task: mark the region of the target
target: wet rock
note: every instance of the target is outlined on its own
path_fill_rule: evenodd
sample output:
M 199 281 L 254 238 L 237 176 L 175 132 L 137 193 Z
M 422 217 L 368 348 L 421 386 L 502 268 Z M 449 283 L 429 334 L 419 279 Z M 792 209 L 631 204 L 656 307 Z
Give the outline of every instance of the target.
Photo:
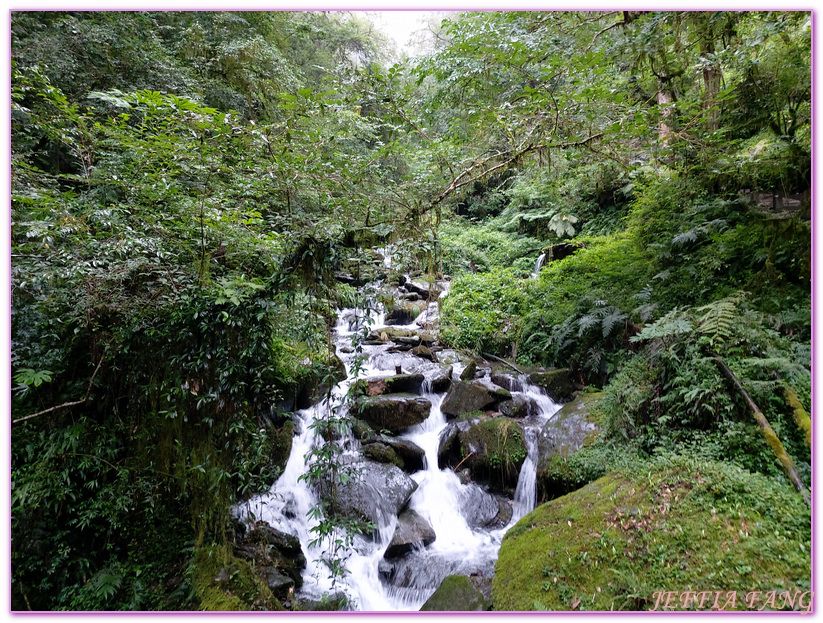
M 400 393 L 358 398 L 355 408 L 359 418 L 376 430 L 387 430 L 392 433 L 397 434 L 408 428 L 424 421 L 430 415 L 431 405 L 429 400 L 416 395 Z
M 460 381 L 470 381 L 474 379 L 477 371 L 477 361 L 473 359 L 468 363 L 463 371 L 460 376 Z
M 409 473 L 413 473 L 422 470 L 424 466 L 425 451 L 414 443 L 408 440 L 383 436 L 382 440 L 384 444 L 390 447 L 403 462 L 402 468 Z
M 284 599 L 289 596 L 289 592 L 295 588 L 295 581 L 290 577 L 279 572 L 276 567 L 261 567 L 258 572 L 262 579 L 264 580 L 274 596 L 280 599 Z
M 431 291 L 429 285 L 425 283 L 417 281 L 408 280 L 404 285 L 409 292 L 413 292 L 417 294 L 424 299 L 428 299 L 430 295 Z
M 395 302 L 394 306 L 386 311 L 385 322 L 388 325 L 402 325 L 409 324 L 415 320 L 425 308 L 425 303 L 421 301 L 413 302 L 407 301 L 405 302 Z
M 510 391 L 523 391 L 524 387 L 524 384 L 519 377 L 509 373 L 502 372 L 498 369 L 491 372 L 490 378 L 493 383 L 501 387 Z
M 404 468 L 404 462 L 402 458 L 398 456 L 393 448 L 381 442 L 375 441 L 363 446 L 361 452 L 365 457 L 380 463 L 394 464 L 402 469 Z
M 402 299 L 408 301 L 417 301 L 421 300 L 421 296 L 416 292 L 407 292 L 401 296 Z
M 285 555 L 296 559 L 302 557 L 303 555 L 300 543 L 297 537 L 279 530 L 262 521 L 255 522 L 246 535 L 245 541 L 250 544 L 259 544 L 272 545 Z
M 425 379 L 424 375 L 420 374 L 401 374 L 385 379 L 387 391 L 387 393 L 413 393 L 417 394 L 421 393 L 423 384 Z
M 438 449 L 438 464 L 440 469 L 450 466 L 456 467 L 462 459 L 458 434 L 462 432 L 468 431 L 471 426 L 471 422 L 467 421 L 452 421 L 440 433 Z
M 524 418 L 538 413 L 539 408 L 535 401 L 529 397 L 519 394 L 513 396 L 511 400 L 501 402 L 498 408 L 502 415 L 511 418 Z
M 454 380 L 441 406 L 441 410 L 445 415 L 454 417 L 471 411 L 482 410 L 493 407 L 499 399 L 488 387 L 480 384 Z
M 490 604 L 468 576 L 462 575 L 450 575 L 444 579 L 438 588 L 422 607 L 419 611 L 485 611 L 491 608 Z
M 470 422 L 467 430 L 462 431 L 458 429 L 461 459 L 464 465 L 470 469 L 474 480 L 481 480 L 496 488 L 507 489 L 516 487 L 521 466 L 527 455 L 523 430 L 515 421 L 503 417 Z
M 433 378 L 432 377 L 431 386 L 432 391 L 436 393 L 441 393 L 447 391 L 451 385 L 452 381 L 452 374 L 453 368 L 450 366 Z
M 437 338 L 436 334 L 430 331 L 424 331 L 419 334 L 420 336 L 421 344 L 427 346 L 431 346 L 437 342 Z
M 430 523 L 412 509 L 407 509 L 398 516 L 398 522 L 392 539 L 383 557 L 389 559 L 399 557 L 410 551 L 416 546 L 427 546 L 436 540 L 436 535 Z
M 529 376 L 530 380 L 535 384 L 543 388 L 551 399 L 556 402 L 566 402 L 572 398 L 575 390 L 575 386 L 568 368 L 563 369 L 534 371 Z
M 280 531 L 261 520 L 251 525 L 249 530 L 243 538 L 238 540 L 235 550 L 236 555 L 243 557 L 263 567 L 273 567 L 281 574 L 291 578 L 293 586 L 300 588 L 303 582 L 302 571 L 306 565 L 306 560 L 297 537 Z
M 417 483 L 396 466 L 366 461 L 353 463 L 357 475 L 338 489 L 338 498 L 343 512 L 351 516 L 377 525 L 383 520 L 396 515 L 404 508 L 412 494 L 418 487 Z
M 465 518 L 468 525 L 473 528 L 487 528 L 494 524 L 500 512 L 498 501 L 494 496 L 488 493 L 475 484 L 470 484 L 460 489 L 460 505 L 462 513 Z
M 351 429 L 352 435 L 363 444 L 368 443 L 371 441 L 376 440 L 377 435 L 371 427 L 360 419 L 354 418 L 352 422 Z
M 582 393 L 563 406 L 543 427 L 538 437 L 537 451 L 537 481 L 539 494 L 543 499 L 556 497 L 585 484 L 591 480 L 602 475 L 593 470 L 593 477 L 582 474 L 577 475 L 569 473 L 559 463 L 581 448 L 587 437 L 600 428 L 591 416 L 591 410 L 602 398 L 603 392 Z
M 428 347 L 421 345 L 413 348 L 411 352 L 416 356 L 436 363 L 437 359 Z
M 329 595 L 325 595 L 321 600 L 315 600 L 303 598 L 297 598 L 295 601 L 295 610 L 302 611 L 343 611 L 349 609 L 349 600 L 343 591 Z

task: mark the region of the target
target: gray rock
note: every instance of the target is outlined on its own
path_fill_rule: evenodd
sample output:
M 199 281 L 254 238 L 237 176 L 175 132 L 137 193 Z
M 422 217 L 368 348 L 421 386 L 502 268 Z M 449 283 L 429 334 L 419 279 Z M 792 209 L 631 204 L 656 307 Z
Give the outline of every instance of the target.
M 469 381 L 473 380 L 476 374 L 477 370 L 477 364 L 476 360 L 471 360 L 466 366 L 460 376 L 460 381 Z
M 452 375 L 453 367 L 449 366 L 440 374 L 432 378 L 431 385 L 432 392 L 441 393 L 447 391 L 451 385 L 452 381 Z
M 453 381 L 452 385 L 441 406 L 441 411 L 448 416 L 454 417 L 468 412 L 493 408 L 499 399 L 492 390 L 483 385 L 475 383 L 469 383 L 462 381 Z
M 582 395 L 563 406 L 543 427 L 538 438 L 538 465 L 545 462 L 555 455 L 568 456 L 580 448 L 588 434 L 598 428 L 595 422 L 591 421 L 589 414 L 589 410 L 597 394 Z
M 430 413 L 431 407 L 430 401 L 422 397 L 410 394 L 386 394 L 377 396 L 358 398 L 355 408 L 358 417 L 377 431 L 386 430 L 396 434 L 427 419 Z
M 417 545 L 427 546 L 436 540 L 436 535 L 431 525 L 413 509 L 407 509 L 398 516 L 398 522 L 390 544 L 385 552 L 384 557 L 389 559 L 398 557 L 410 551 Z
M 487 528 L 494 524 L 500 512 L 498 501 L 496 497 L 486 492 L 475 484 L 470 484 L 460 489 L 460 505 L 464 516 L 468 525 L 473 528 Z
M 485 611 L 490 609 L 490 604 L 468 576 L 462 575 L 450 575 L 444 579 L 438 588 L 422 607 L 419 611 Z
M 530 380 L 535 384 L 543 388 L 549 397 L 556 402 L 566 402 L 572 398 L 575 390 L 575 386 L 569 369 L 565 368 L 563 369 L 533 371 L 529 376 Z
M 279 572 L 276 567 L 264 567 L 260 569 L 259 573 L 271 590 L 273 595 L 280 599 L 284 599 L 289 596 L 289 591 L 295 587 L 295 583 L 292 578 Z
M 365 461 L 352 464 L 355 469 L 355 477 L 339 488 L 339 500 L 342 510 L 346 513 L 377 525 L 388 517 L 395 516 L 404 508 L 412 494 L 418 487 L 417 483 L 396 466 Z
M 403 469 L 410 473 L 422 470 L 424 466 L 425 451 L 414 443 L 408 440 L 383 436 L 382 441 L 387 445 L 392 448 L 397 455 L 404 461 Z
M 511 400 L 501 402 L 498 408 L 501 414 L 507 417 L 514 418 L 523 418 L 528 416 L 537 414 L 539 409 L 535 401 L 521 394 L 513 395 Z

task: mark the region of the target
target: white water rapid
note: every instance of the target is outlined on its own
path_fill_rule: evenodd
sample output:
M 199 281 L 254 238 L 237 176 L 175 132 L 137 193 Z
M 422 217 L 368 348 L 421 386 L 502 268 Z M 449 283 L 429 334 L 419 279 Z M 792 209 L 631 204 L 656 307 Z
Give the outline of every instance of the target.
M 390 352 L 390 343 L 381 345 L 363 345 L 363 354 L 368 357 L 360 371 L 360 377 L 386 377 L 394 374 L 397 365 L 406 373 L 419 373 L 425 376 L 423 395 L 432 404 L 429 418 L 396 437 L 414 443 L 425 452 L 424 468 L 410 476 L 418 485 L 407 505 L 430 524 L 436 535 L 435 541 L 426 547 L 418 546 L 398 559 L 386 560 L 384 554 L 392 539 L 398 517 L 382 517 L 372 538 L 357 536 L 345 564 L 349 573 L 333 587 L 323 558 L 329 554 L 322 547 L 310 545 L 314 537 L 311 531 L 317 522 L 310 518 L 310 510 L 318 504 L 318 497 L 300 477 L 307 472 L 307 457 L 316 444 L 323 443 L 311 427 L 312 420 L 323 415 L 329 405 L 322 403 L 296 413 L 294 419 L 297 431 L 284 472 L 267 494 L 252 499 L 235 509 L 239 518 L 247 522 L 263 520 L 275 528 L 298 537 L 307 560 L 300 594 L 310 599 L 319 599 L 325 594 L 344 591 L 355 609 L 373 611 L 419 610 L 446 576 L 454 573 L 491 575 L 503 535 L 519 519 L 534 508 L 537 439 L 541 426 L 560 408 L 537 387 L 529 383 L 525 377 L 510 377 L 513 396 L 520 394 L 531 405 L 529 414 L 522 421 L 528 453 L 520 472 L 514 499 L 508 502 L 512 508 L 512 518 L 505 526 L 488 529 L 472 527 L 467 514 L 475 512 L 479 501 L 492 498 L 475 483 L 464 484 L 452 468 L 438 469 L 438 450 L 441 434 L 449 423 L 440 408 L 446 394 L 430 392 L 432 378 L 442 373 L 442 366 L 406 352 Z M 361 325 L 353 309 L 340 312 L 336 330 L 337 355 L 345 362 L 347 374 L 351 374 L 354 355 L 350 351 L 352 336 Z M 435 302 L 413 324 L 394 328 L 420 330 L 426 320 L 431 321 L 438 311 Z M 351 436 L 345 442 L 344 459 L 358 460 L 360 443 Z M 340 403 L 354 379 L 349 378 L 333 389 L 333 400 Z M 383 313 L 371 311 L 372 331 L 385 328 Z M 455 363 L 454 370 L 456 376 L 464 367 Z

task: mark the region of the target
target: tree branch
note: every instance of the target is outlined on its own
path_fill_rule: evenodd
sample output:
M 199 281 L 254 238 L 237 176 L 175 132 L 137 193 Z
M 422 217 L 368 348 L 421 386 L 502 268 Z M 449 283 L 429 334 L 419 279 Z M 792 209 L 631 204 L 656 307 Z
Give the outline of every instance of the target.
M 102 355 L 92 375 L 85 395 L 83 399 L 76 401 L 68 402 L 52 407 L 18 419 L 12 420 L 12 424 L 15 424 L 24 421 L 61 409 L 85 403 L 89 397 L 94 379 L 104 360 Z
M 811 505 L 808 492 L 797 472 L 793 462 L 765 416 L 743 387 L 741 383 L 734 374 L 720 357 L 715 356 L 714 361 L 723 374 L 729 379 L 745 402 L 752 413 L 767 443 L 774 452 L 780 463 L 786 475 L 800 493 L 807 504 Z

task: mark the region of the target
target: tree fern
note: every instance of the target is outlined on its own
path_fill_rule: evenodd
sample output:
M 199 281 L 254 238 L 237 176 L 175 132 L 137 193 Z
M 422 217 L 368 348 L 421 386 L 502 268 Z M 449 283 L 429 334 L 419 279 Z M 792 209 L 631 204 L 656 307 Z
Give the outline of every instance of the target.
M 709 337 L 710 343 L 713 346 L 718 343 L 726 342 L 733 336 L 739 315 L 739 307 L 748 295 L 744 292 L 738 292 L 730 296 L 701 307 L 696 308 L 695 312 L 702 314 L 698 320 L 696 328 L 698 332 Z
M 645 327 L 636 335 L 630 338 L 630 342 L 638 342 L 657 339 L 665 342 L 676 336 L 688 334 L 692 332 L 694 328 L 686 313 L 679 308 L 675 308 L 652 324 Z

